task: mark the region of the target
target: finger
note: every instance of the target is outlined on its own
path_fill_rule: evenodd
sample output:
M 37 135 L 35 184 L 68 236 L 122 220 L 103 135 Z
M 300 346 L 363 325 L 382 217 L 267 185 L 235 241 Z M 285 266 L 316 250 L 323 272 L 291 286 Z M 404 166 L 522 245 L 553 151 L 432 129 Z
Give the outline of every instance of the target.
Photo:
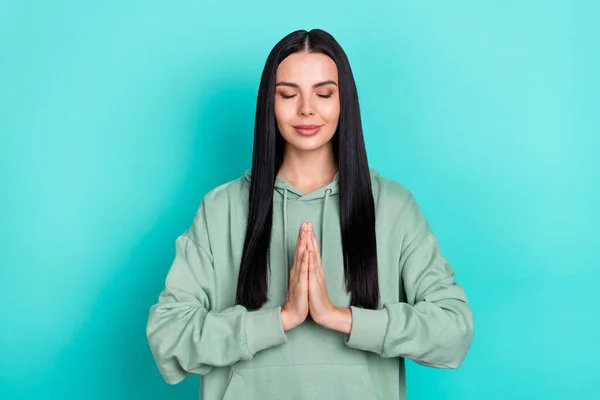
M 308 250 L 305 249 L 302 254 L 301 269 L 301 275 L 306 272 L 308 272 L 309 267 L 309 263 Z
M 317 262 L 317 255 L 315 255 L 315 257 L 316 271 L 318 276 L 318 280 L 321 282 L 325 282 L 325 275 L 324 270 L 320 264 L 320 263 Z
M 315 270 L 315 260 L 314 253 L 312 250 L 308 250 L 308 257 L 309 255 L 308 265 L 309 273 L 313 273 Z
M 321 266 L 321 263 L 320 250 L 316 236 L 314 232 L 314 230 L 311 230 L 310 240 L 312 244 L 312 248 L 315 253 L 318 265 Z
M 307 248 L 314 251 L 314 247 L 312 239 L 313 231 L 313 227 L 311 222 L 307 223 L 307 231 L 308 235 L 307 242 Z
M 308 276 L 308 251 L 305 249 L 303 253 L 302 262 L 300 270 L 301 270 L 299 274 L 298 273 L 299 278 L 297 278 L 301 281 L 302 281 L 306 280 Z
M 310 282 L 312 278 L 312 272 L 311 274 L 312 264 L 311 259 L 310 250 L 306 249 L 307 254 L 307 258 L 306 269 L 307 277 L 310 285 Z
M 296 285 L 299 295 L 297 296 L 302 297 L 303 302 L 307 299 L 308 293 L 308 270 L 307 266 L 301 266 L 299 269 L 300 273 L 298 274 L 299 278 Z
M 301 223 L 298 233 L 297 237 L 296 246 L 297 248 L 299 244 L 301 239 L 302 233 L 302 232 L 304 229 L 304 223 Z
M 300 225 L 297 237 L 297 244 L 299 243 L 301 238 L 301 234 L 304 229 L 304 223 L 300 223 L 302 224 Z
M 303 248 L 301 244 L 304 239 L 302 236 L 302 232 L 303 233 L 305 229 L 305 225 L 303 222 L 300 227 L 299 233 L 295 250 L 295 255 L 294 262 L 296 263 L 300 263 L 302 259 L 303 253 L 302 254 Z M 305 245 L 304 248 L 306 247 Z
M 296 280 L 297 280 L 297 269 L 296 267 L 295 269 L 293 265 L 292 267 L 289 271 L 289 278 L 290 284 Z
M 320 269 L 317 262 L 317 257 L 316 253 L 313 252 L 312 255 L 312 260 L 313 270 L 316 276 L 317 274 L 317 277 L 320 273 Z
M 305 230 L 304 230 L 302 234 L 302 236 L 299 243 L 299 251 L 302 252 L 307 249 L 307 244 L 309 239 L 309 235 L 307 231 Z M 307 225 L 308 224 L 304 223 L 304 227 L 306 230 L 307 226 Z

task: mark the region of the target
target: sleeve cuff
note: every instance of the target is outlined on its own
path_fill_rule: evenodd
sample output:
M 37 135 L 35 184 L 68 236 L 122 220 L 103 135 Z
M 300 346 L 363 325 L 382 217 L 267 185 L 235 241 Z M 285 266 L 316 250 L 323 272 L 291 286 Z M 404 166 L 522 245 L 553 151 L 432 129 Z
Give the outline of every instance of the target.
M 383 353 L 384 338 L 387 330 L 388 322 L 388 314 L 386 309 L 374 310 L 355 307 L 351 305 L 352 315 L 352 324 L 350 334 L 345 336 L 345 344 L 350 347 L 357 349 L 374 352 L 380 355 Z
M 287 342 L 287 336 L 283 329 L 283 324 L 281 318 L 281 305 L 275 308 L 264 309 L 253 311 L 249 311 L 246 316 L 246 330 L 247 346 L 251 356 L 262 350 L 279 345 Z

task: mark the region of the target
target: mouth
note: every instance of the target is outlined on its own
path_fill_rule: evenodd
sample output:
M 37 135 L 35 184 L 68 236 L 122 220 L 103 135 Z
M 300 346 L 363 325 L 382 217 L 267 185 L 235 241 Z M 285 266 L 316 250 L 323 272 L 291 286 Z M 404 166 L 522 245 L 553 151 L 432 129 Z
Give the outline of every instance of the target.
M 305 136 L 311 136 L 317 134 L 320 130 L 322 125 L 298 125 L 293 127 L 296 131 L 298 133 Z

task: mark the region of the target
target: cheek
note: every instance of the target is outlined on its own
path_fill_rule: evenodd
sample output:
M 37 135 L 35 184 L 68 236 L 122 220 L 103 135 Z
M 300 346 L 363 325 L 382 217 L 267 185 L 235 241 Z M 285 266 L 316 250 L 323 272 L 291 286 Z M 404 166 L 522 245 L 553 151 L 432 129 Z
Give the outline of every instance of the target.
M 276 119 L 279 124 L 285 124 L 291 122 L 295 115 L 295 111 L 293 106 L 292 106 L 290 101 L 286 102 L 282 102 L 276 100 L 274 106 L 274 110 Z
M 320 110 L 320 113 L 323 119 L 330 123 L 336 122 L 339 119 L 340 109 L 339 103 L 335 102 L 331 102 L 327 104 L 323 104 Z

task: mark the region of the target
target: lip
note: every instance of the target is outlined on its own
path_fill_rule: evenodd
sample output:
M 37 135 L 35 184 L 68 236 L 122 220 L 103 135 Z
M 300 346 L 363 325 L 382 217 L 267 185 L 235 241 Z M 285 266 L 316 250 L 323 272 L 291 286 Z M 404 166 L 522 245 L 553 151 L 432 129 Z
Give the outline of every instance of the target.
M 302 135 L 307 136 L 311 136 L 316 134 L 320 131 L 321 127 L 321 125 L 298 125 L 294 127 L 296 131 L 296 132 Z

